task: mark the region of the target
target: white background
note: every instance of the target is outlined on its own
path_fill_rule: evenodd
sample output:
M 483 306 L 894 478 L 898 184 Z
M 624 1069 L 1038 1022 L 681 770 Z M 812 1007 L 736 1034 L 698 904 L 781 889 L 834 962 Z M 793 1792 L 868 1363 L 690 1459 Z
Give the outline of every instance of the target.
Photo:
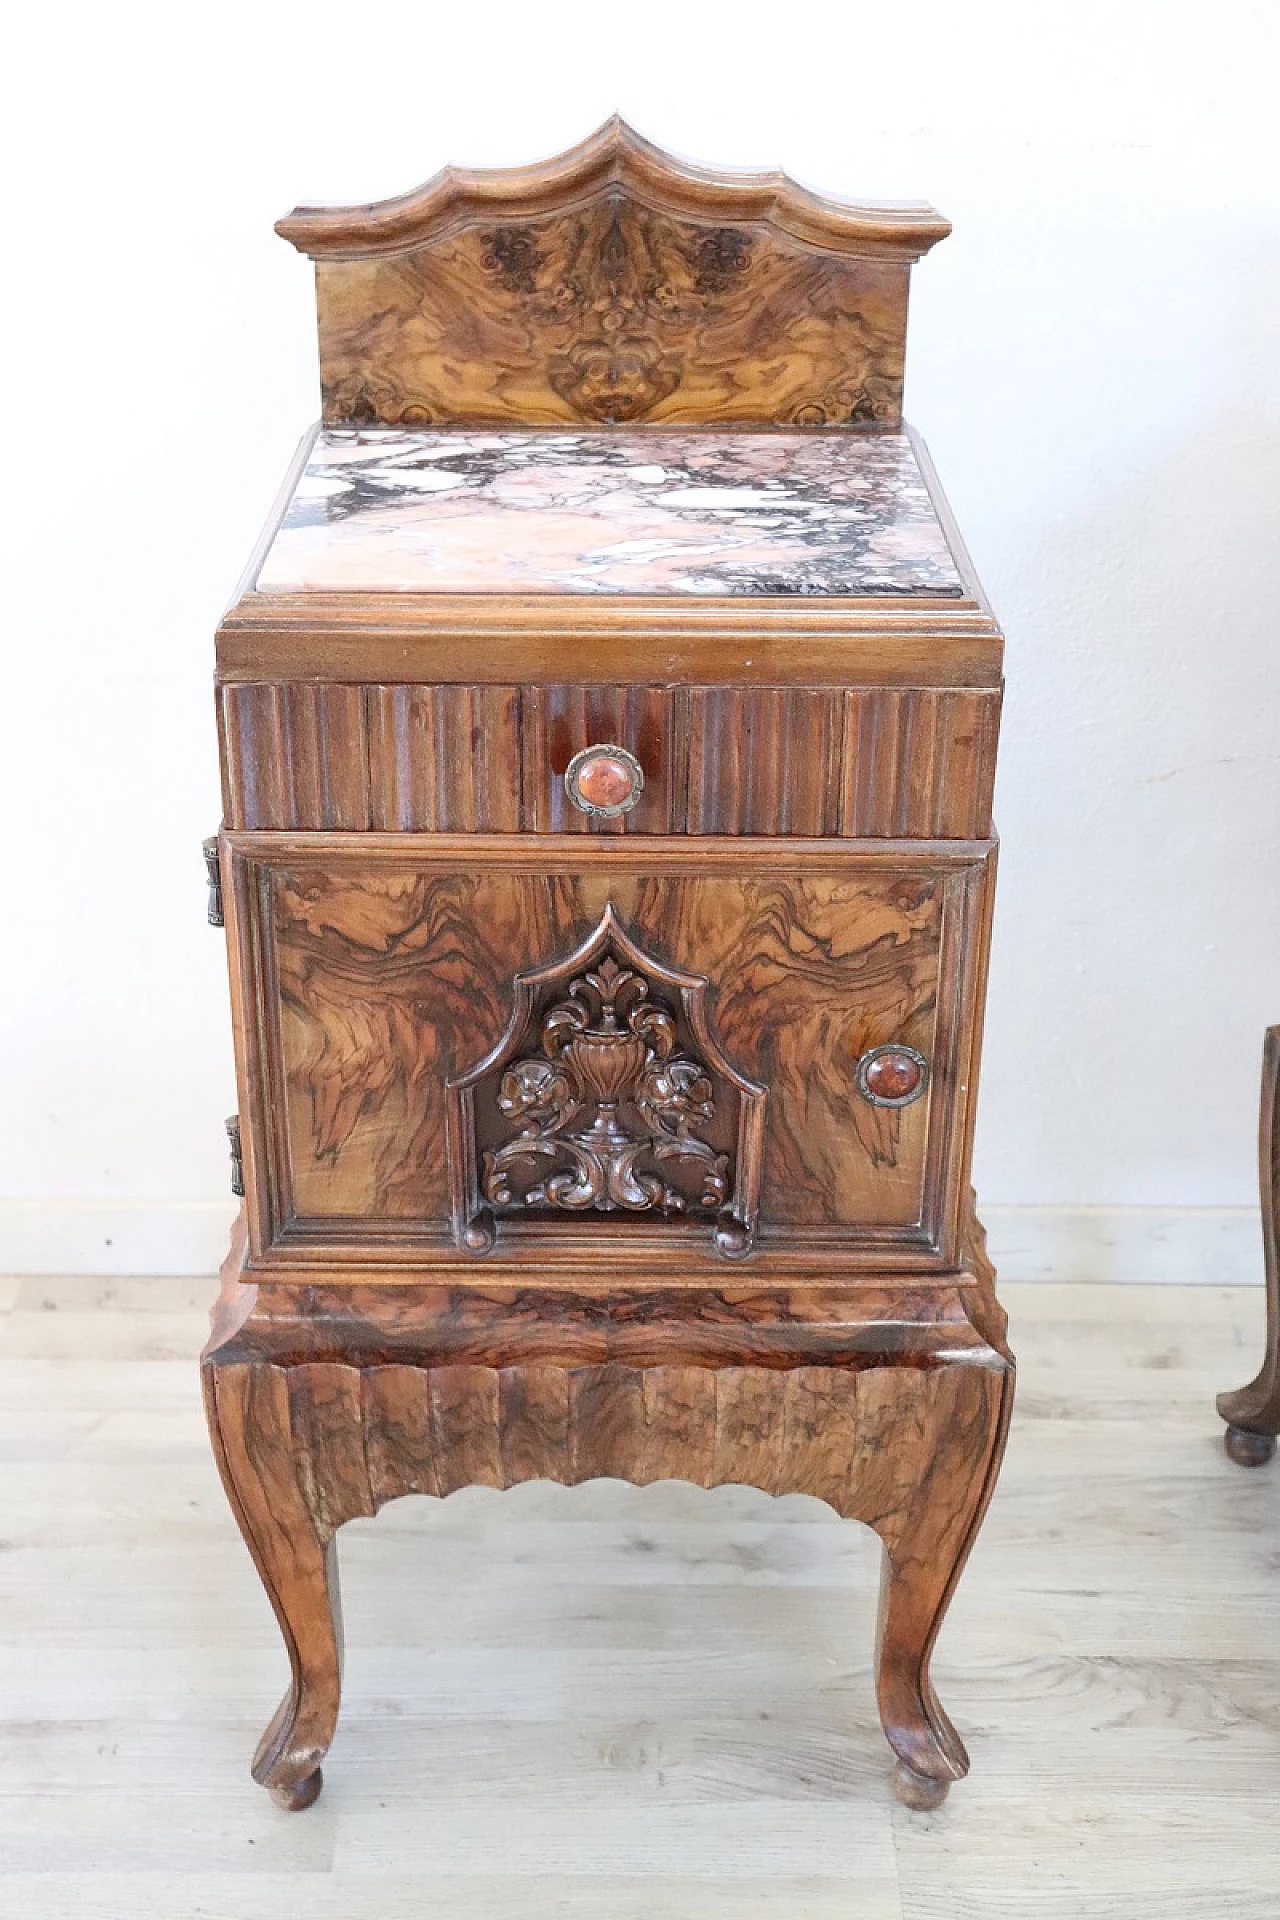
M 617 108 L 660 145 L 713 165 L 776 166 L 834 194 L 930 198 L 956 230 L 915 272 L 907 411 L 926 436 L 1010 641 L 999 814 L 1004 840 L 977 1168 L 985 1200 L 1017 1208 L 1044 1265 L 1067 1272 L 1073 1208 L 1105 1242 L 1136 1218 L 1167 1244 L 1194 1208 L 1244 1208 L 1217 1225 L 1252 1221 L 1257 1064 L 1263 1026 L 1280 1018 L 1280 701 L 1276 672 L 1278 9 L 1264 0 L 1075 0 L 1075 4 L 618 5 L 611 7 L 238 4 L 29 8 L 8 53 L 4 170 L 5 568 L 0 1261 L 38 1268 L 198 1267 L 215 1257 L 227 1209 L 222 1117 L 234 1104 L 222 943 L 205 925 L 199 841 L 218 821 L 211 635 L 299 435 L 317 409 L 310 266 L 272 235 L 272 220 L 298 200 L 361 200 L 402 191 L 447 161 L 512 165 L 564 149 Z M 1224 1260 L 1251 1268 L 1254 1228 Z

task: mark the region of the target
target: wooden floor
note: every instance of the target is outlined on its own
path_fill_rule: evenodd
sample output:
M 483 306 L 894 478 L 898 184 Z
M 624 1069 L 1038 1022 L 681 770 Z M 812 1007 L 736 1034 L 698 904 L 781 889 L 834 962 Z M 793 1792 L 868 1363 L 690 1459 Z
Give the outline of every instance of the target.
M 798 1495 L 777 1502 L 743 1489 L 531 1486 L 401 1502 L 342 1536 L 348 1643 L 346 1707 L 315 1810 L 283 1814 L 247 1778 L 249 1752 L 284 1683 L 277 1629 L 223 1501 L 204 1435 L 194 1364 L 211 1283 L 0 1281 L 0 1915 L 85 1920 L 403 1920 L 567 1916 L 607 1920 L 847 1920 L 1276 1920 L 1280 1913 L 1280 1465 L 1249 1474 L 1224 1460 L 1212 1395 L 1250 1376 L 1261 1345 L 1260 1290 L 1005 1287 L 1022 1373 L 1006 1472 L 934 1662 L 940 1690 L 969 1742 L 975 1770 L 936 1815 L 911 1815 L 894 1804 L 870 1681 L 878 1547 L 870 1534 Z

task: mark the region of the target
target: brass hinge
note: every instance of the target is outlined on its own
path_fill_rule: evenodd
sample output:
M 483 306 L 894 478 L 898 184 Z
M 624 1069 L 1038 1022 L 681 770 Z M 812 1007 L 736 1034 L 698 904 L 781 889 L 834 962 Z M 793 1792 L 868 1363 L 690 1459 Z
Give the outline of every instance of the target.
M 238 1114 L 226 1118 L 225 1125 L 230 1147 L 231 1169 L 231 1190 L 234 1196 L 244 1198 L 245 1189 L 239 1118 Z
M 216 927 L 225 926 L 219 855 L 218 835 L 205 838 L 202 844 L 208 890 L 207 916 L 209 924 Z

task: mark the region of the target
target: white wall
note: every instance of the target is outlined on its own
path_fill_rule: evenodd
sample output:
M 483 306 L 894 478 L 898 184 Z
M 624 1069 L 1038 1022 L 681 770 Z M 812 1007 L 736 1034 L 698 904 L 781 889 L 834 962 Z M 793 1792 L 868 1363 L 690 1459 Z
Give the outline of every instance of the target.
M 916 272 L 907 410 L 927 436 L 1010 640 L 999 815 L 1005 835 L 979 1154 L 981 1190 L 998 1206 L 1160 1210 L 1098 1217 L 1177 1226 L 1176 1207 L 1252 1209 L 1257 1062 L 1263 1025 L 1280 1017 L 1280 699 L 1275 662 L 1277 402 L 1277 12 L 1266 0 L 1086 0 L 729 6 L 701 0 L 628 7 L 274 5 L 231 0 L 203 10 L 126 4 L 27 9 L 4 112 L 7 424 L 2 525 L 17 535 L 5 572 L 3 1074 L 0 1217 L 10 1265 L 184 1267 L 213 1258 L 226 1214 L 222 1115 L 234 1104 L 222 952 L 204 922 L 199 843 L 219 813 L 210 683 L 212 629 L 316 398 L 310 270 L 270 229 L 295 200 L 374 198 L 412 185 L 442 162 L 518 163 L 571 145 L 616 107 L 659 143 L 711 163 L 784 166 L 826 191 L 934 200 L 957 230 Z M 1225 1265 L 1252 1270 L 1254 1231 L 1245 1212 L 1210 1219 L 1237 1248 Z M 1055 1214 L 1017 1216 L 1051 1268 Z

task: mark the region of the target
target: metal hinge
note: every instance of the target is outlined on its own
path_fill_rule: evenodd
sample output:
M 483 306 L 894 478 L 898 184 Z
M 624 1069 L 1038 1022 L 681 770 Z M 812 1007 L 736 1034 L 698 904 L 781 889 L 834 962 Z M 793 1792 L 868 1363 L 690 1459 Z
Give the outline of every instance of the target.
M 204 839 L 202 846 L 208 889 L 207 915 L 209 924 L 216 927 L 224 927 L 224 917 L 218 835 Z
M 230 1146 L 231 1168 L 231 1190 L 234 1196 L 244 1198 L 245 1189 L 239 1115 L 228 1116 L 225 1123 L 226 1130 Z

